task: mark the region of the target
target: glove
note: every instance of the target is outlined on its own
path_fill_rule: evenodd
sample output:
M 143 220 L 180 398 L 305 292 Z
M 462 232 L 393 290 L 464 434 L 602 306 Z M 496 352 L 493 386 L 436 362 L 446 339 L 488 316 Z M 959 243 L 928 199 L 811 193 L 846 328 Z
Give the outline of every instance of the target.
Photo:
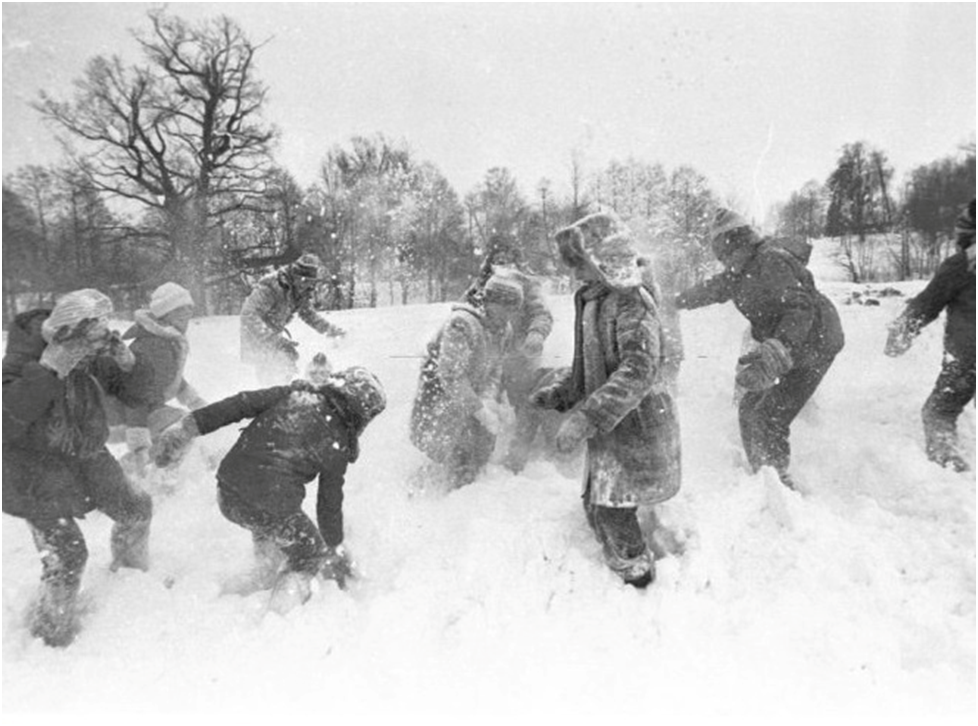
M 346 332 L 344 329 L 334 326 L 327 331 L 326 330 L 328 337 L 341 338 L 346 336 Z
M 888 326 L 888 335 L 884 350 L 884 354 L 890 357 L 898 357 L 909 351 L 916 333 L 905 314 L 902 314 Z
M 494 401 L 483 400 L 482 406 L 473 414 L 477 421 L 491 434 L 495 436 L 498 435 L 502 428 L 502 419 L 497 405 Z
M 52 342 L 46 346 L 39 359 L 40 364 L 55 372 L 60 379 L 64 379 L 80 362 L 94 354 L 95 350 L 90 341 L 83 339 L 73 339 L 60 343 Z
M 735 379 L 737 384 L 748 391 L 760 391 L 774 386 L 780 378 L 792 368 L 793 364 L 790 354 L 784 344 L 777 339 L 771 338 L 762 342 L 752 351 L 741 357 L 738 361 L 738 369 Z
M 596 434 L 596 428 L 582 411 L 575 409 L 563 422 L 558 430 L 555 442 L 558 451 L 565 454 L 571 453 L 587 439 Z
M 294 361 L 298 360 L 299 355 L 297 351 L 298 342 L 287 338 L 278 337 L 280 338 L 276 338 L 276 347 Z
M 527 336 L 521 348 L 521 353 L 528 358 L 539 358 L 542 354 L 544 343 L 544 338 L 540 333 L 534 332 L 530 332 Z
M 158 440 L 151 448 L 150 455 L 157 467 L 164 468 L 174 466 L 182 460 L 191 441 L 199 435 L 199 430 L 192 414 L 184 415 L 180 420 L 163 431 Z
M 325 579 L 335 580 L 340 589 L 345 589 L 347 580 L 357 578 L 357 570 L 346 548 L 341 544 L 334 547 L 327 547 L 325 556 L 319 574 Z
M 104 342 L 104 346 L 99 350 L 99 354 L 112 358 L 123 372 L 130 372 L 135 366 L 135 357 L 128 346 L 124 343 L 119 333 L 112 331 Z

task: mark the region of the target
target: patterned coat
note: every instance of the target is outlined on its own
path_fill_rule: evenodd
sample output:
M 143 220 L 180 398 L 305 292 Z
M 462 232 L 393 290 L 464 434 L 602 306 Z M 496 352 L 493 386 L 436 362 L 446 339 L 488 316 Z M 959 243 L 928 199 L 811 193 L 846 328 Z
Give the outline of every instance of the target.
M 240 314 L 242 362 L 259 363 L 278 350 L 286 332 L 286 327 L 296 314 L 319 333 L 337 334 L 340 330 L 315 311 L 312 306 L 313 289 L 302 292 L 294 285 L 288 270 L 280 270 L 261 279 L 244 303 Z
M 419 384 L 411 415 L 411 441 L 420 450 L 436 461 L 444 461 L 455 445 L 461 422 L 473 415 L 481 408 L 483 396 L 496 396 L 500 380 L 502 359 L 511 342 L 511 330 L 496 335 L 485 324 L 485 314 L 479 309 L 463 302 L 452 306 L 451 316 L 428 345 L 428 355 L 420 373 Z
M 596 429 L 596 434 L 588 439 L 586 483 L 590 485 L 592 503 L 613 508 L 655 504 L 669 499 L 678 492 L 681 482 L 681 440 L 676 408 L 663 379 L 662 328 L 655 303 L 647 292 L 639 287 L 613 288 L 600 283 L 589 283 L 575 293 L 575 326 L 574 365 L 560 376 L 555 396 L 557 411 L 581 410 Z

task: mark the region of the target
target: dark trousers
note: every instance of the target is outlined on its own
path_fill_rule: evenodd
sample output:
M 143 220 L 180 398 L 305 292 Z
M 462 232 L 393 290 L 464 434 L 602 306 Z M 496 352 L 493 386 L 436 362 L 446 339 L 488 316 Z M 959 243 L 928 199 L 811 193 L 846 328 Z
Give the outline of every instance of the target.
M 315 523 L 301 510 L 279 515 L 255 507 L 233 492 L 219 487 L 218 496 L 219 509 L 227 520 L 251 531 L 256 551 L 265 550 L 269 544 L 273 544 L 285 555 L 287 570 L 315 574 L 320 570 L 326 553 L 326 545 Z
M 790 463 L 790 425 L 813 394 L 834 360 L 834 356 L 803 367 L 799 366 L 791 370 L 774 386 L 763 391 L 747 392 L 741 400 L 739 407 L 739 421 L 742 441 L 748 461 L 753 471 L 757 471 L 761 466 L 769 465 L 781 472 L 786 472 Z
M 85 489 L 96 509 L 103 512 L 115 522 L 112 535 L 113 541 L 126 538 L 130 532 L 148 533 L 148 524 L 152 517 L 152 500 L 150 496 L 133 485 L 126 477 L 116 459 L 106 449 L 90 458 L 65 458 L 65 465 L 79 485 Z M 35 544 L 42 558 L 42 581 L 45 585 L 62 587 L 70 594 L 76 593 L 89 555 L 84 537 L 75 519 L 69 516 L 27 517 Z
M 976 383 L 976 369 L 974 360 L 966 362 L 958 358 L 945 354 L 940 372 L 933 390 L 922 408 L 922 417 L 925 434 L 927 455 L 933 460 L 943 463 L 948 456 L 956 454 L 957 437 L 956 432 L 956 423 L 965 406 L 974 399 Z

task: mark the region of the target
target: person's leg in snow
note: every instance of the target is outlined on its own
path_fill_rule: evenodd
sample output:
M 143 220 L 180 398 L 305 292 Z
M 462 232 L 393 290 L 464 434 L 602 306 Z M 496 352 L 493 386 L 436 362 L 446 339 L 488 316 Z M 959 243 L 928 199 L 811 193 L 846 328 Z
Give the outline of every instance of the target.
M 451 483 L 453 488 L 458 488 L 472 483 L 489 461 L 495 448 L 496 437 L 472 416 L 468 418 L 451 451 L 446 466 Z
M 976 374 L 974 361 L 968 364 L 953 356 L 945 353 L 941 370 L 934 387 L 922 409 L 922 417 L 928 458 L 941 466 L 960 472 L 968 470 L 968 464 L 961 456 L 957 446 L 957 420 L 966 405 L 975 398 Z
M 790 460 L 790 426 L 815 391 L 831 364 L 831 359 L 811 366 L 797 367 L 788 372 L 775 386 L 764 390 L 747 392 L 741 400 L 739 408 L 739 421 L 743 445 L 751 470 L 755 472 L 765 465 L 774 466 L 786 487 L 796 488 L 789 470 Z
M 153 508 L 151 496 L 137 487 L 127 478 L 118 462 L 106 449 L 89 458 L 80 460 L 78 465 L 96 507 L 114 521 L 110 541 L 113 558 L 110 568 L 114 571 L 122 567 L 145 571 L 149 569 L 149 534 Z
M 65 517 L 47 520 L 27 520 L 36 548 L 41 555 L 42 563 L 41 591 L 29 617 L 29 626 L 31 634 L 44 640 L 47 645 L 55 647 L 65 647 L 73 641 L 79 630 L 77 598 L 88 555 L 86 544 L 82 532 L 73 518 Z
M 624 582 L 637 588 L 645 588 L 654 580 L 655 574 L 654 560 L 639 525 L 636 507 L 611 507 L 594 504 L 589 485 L 583 495 L 583 503 L 587 522 L 601 544 L 603 556 L 610 569 L 622 578 Z

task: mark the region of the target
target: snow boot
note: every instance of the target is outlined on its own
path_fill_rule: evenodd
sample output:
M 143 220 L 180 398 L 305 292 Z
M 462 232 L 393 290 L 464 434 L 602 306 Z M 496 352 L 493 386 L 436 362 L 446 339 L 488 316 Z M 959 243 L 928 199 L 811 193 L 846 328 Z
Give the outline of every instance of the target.
M 777 474 L 780 481 L 786 488 L 796 492 L 800 491 L 796 482 L 786 467 L 777 468 Z
M 293 609 L 306 603 L 312 597 L 312 589 L 313 575 L 309 573 L 290 571 L 281 575 L 276 582 L 269 598 L 268 609 L 280 615 L 284 615 Z
M 64 584 L 46 583 L 32 609 L 28 619 L 30 632 L 33 637 L 41 638 L 49 647 L 66 647 L 71 644 L 80 630 L 80 620 L 76 600 L 76 589 Z
M 958 451 L 957 444 L 957 433 L 955 420 L 934 411 L 929 399 L 923 410 L 922 415 L 925 437 L 925 448 L 928 459 L 942 467 L 951 469 L 957 472 L 969 471 L 969 467 Z
M 148 542 L 150 526 L 150 520 L 138 520 L 131 523 L 125 523 L 117 522 L 113 525 L 110 542 L 112 554 L 112 561 L 109 569 L 114 572 L 123 567 L 136 569 L 146 572 L 149 568 Z
M 605 558 L 610 568 L 623 579 L 625 583 L 638 589 L 642 589 L 653 583 L 655 576 L 655 567 L 653 557 L 647 548 L 636 557 L 627 558 L 610 553 L 609 548 L 605 548 Z

